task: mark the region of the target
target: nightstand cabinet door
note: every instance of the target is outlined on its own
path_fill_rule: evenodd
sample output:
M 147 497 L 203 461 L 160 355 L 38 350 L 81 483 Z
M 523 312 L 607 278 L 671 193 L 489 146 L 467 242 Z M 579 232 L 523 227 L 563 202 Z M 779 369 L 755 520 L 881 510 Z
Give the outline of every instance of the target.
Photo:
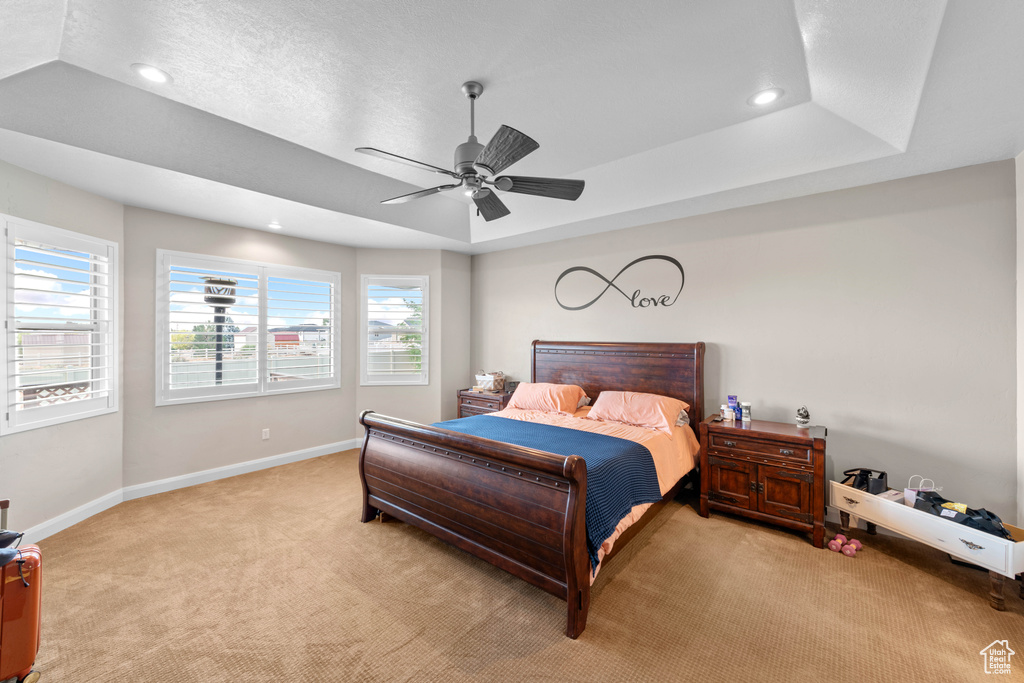
M 709 464 L 711 485 L 708 494 L 709 500 L 747 510 L 757 510 L 757 465 L 709 456 Z
M 761 512 L 774 516 L 787 518 L 809 524 L 813 522 L 812 507 L 812 485 L 814 481 L 814 473 L 769 465 L 760 465 L 758 487 L 761 494 Z
M 824 427 L 799 428 L 790 424 L 755 420 L 747 422 L 720 422 L 713 415 L 699 424 L 701 448 L 700 452 L 701 486 L 699 510 L 701 516 L 708 517 L 712 509 L 729 512 L 811 533 L 813 546 L 824 548 L 825 500 L 824 496 L 826 431 Z

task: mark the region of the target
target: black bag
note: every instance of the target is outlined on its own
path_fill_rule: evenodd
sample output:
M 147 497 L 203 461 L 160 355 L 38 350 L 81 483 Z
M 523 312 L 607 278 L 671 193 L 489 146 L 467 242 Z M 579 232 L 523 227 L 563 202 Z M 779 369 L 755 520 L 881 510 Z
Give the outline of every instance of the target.
M 857 468 L 844 471 L 844 475 L 848 478 L 843 483 L 849 482 L 852 477 L 851 487 L 857 489 L 866 491 L 870 494 L 875 495 L 882 493 L 888 490 L 887 481 L 887 473 L 883 471 L 878 471 L 866 468 Z M 877 477 L 872 477 L 872 474 L 877 474 Z
M 998 516 L 984 509 L 976 509 L 966 508 L 966 513 L 961 513 L 953 509 L 942 507 L 942 503 L 951 502 L 934 492 L 928 491 L 919 491 L 914 505 L 915 509 L 919 509 L 984 532 L 1012 540 L 1010 533 L 1003 526 L 1001 520 Z

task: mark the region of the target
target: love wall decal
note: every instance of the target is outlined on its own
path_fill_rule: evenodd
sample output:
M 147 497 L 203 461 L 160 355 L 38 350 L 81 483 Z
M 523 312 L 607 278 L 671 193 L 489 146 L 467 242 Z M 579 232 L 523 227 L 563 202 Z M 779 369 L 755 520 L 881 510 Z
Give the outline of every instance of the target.
M 578 266 L 570 268 L 561 273 L 555 282 L 554 289 L 555 298 L 558 305 L 567 310 L 581 310 L 591 306 L 603 297 L 612 288 L 628 300 L 633 308 L 666 307 L 673 305 L 678 299 L 684 285 L 685 277 L 683 268 L 679 261 L 672 257 L 664 255 L 650 255 L 635 259 L 624 267 L 610 280 L 594 269 L 584 266 Z M 660 292 L 651 292 L 647 295 L 638 288 L 628 293 L 615 284 L 616 280 L 628 270 L 641 263 L 657 260 L 668 262 L 678 270 L 679 285 L 674 295 L 662 292 L 671 292 L 675 286 L 674 279 Z M 565 277 L 576 272 L 583 272 L 591 274 L 596 277 L 598 281 L 604 282 L 605 286 L 593 299 L 581 305 L 575 306 L 566 305 L 559 297 L 559 285 Z

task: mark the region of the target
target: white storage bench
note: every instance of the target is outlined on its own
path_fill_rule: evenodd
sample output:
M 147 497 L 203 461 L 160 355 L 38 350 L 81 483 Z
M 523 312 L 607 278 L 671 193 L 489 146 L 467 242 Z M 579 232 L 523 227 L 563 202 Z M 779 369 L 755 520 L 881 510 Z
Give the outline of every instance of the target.
M 1013 538 L 1009 540 L 968 527 L 906 505 L 901 501 L 891 501 L 835 481 L 830 481 L 830 505 L 840 511 L 842 531 L 847 532 L 850 514 L 946 552 L 954 557 L 989 570 L 991 582 L 990 603 L 993 609 L 1005 610 L 1003 593 L 1004 577 L 1021 578 L 1020 593 L 1024 599 L 1024 575 L 1024 552 L 1024 531 L 1008 524 L 1003 525 Z

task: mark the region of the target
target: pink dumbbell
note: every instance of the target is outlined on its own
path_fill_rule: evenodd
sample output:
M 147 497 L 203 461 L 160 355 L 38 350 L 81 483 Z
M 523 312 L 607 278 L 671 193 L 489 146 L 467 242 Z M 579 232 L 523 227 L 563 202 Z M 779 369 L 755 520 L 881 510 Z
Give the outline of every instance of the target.
M 842 546 L 841 551 L 843 554 L 849 557 L 853 557 L 863 546 L 857 539 L 852 539 Z
M 842 547 L 846 543 L 848 539 L 842 534 L 837 534 L 828 544 L 829 549 L 835 552 L 841 552 Z

